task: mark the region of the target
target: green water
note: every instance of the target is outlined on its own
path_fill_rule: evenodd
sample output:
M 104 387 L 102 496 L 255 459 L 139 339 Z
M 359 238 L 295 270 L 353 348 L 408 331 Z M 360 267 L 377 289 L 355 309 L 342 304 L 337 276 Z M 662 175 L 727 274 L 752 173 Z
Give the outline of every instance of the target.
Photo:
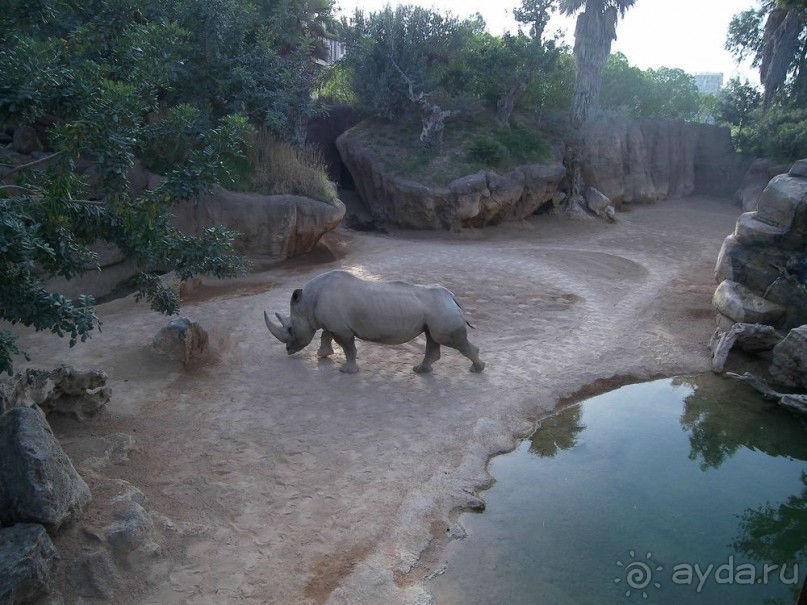
M 451 542 L 445 551 L 446 571 L 427 583 L 437 605 L 658 603 L 695 604 L 794 603 L 807 571 L 807 421 L 760 398 L 748 385 L 711 375 L 662 380 L 624 387 L 575 405 L 544 421 L 532 439 L 524 441 L 514 452 L 492 459 L 489 468 L 497 483 L 483 495 L 488 505 L 484 514 L 463 514 L 459 519 L 469 537 Z

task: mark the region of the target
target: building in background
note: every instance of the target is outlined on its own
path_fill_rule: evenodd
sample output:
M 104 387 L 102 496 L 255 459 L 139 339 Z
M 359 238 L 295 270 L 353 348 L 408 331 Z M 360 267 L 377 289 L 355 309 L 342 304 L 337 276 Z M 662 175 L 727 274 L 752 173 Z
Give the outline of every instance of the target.
M 719 73 L 704 73 L 694 74 L 695 82 L 700 93 L 717 95 L 722 87 L 723 83 L 723 72 Z

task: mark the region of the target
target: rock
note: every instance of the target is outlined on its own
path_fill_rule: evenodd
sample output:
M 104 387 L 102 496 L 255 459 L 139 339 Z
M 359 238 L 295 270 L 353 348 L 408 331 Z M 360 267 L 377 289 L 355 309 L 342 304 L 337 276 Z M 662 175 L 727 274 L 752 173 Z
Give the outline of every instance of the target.
M 95 599 L 101 599 L 107 602 L 112 602 L 116 591 L 121 582 L 120 573 L 108 553 L 102 549 L 88 552 L 81 552 L 69 566 L 67 577 L 67 581 L 73 593 L 80 597 Z
M 264 195 L 229 191 L 216 186 L 211 193 L 202 196 L 198 199 L 178 204 L 174 210 L 174 223 L 180 230 L 191 235 L 201 234 L 205 228 L 218 225 L 240 232 L 234 243 L 236 251 L 240 254 L 281 260 L 310 252 L 324 234 L 338 226 L 345 213 L 345 206 L 339 199 L 333 204 L 317 201 L 307 197 L 291 195 Z
M 0 529 L 0 603 L 7 605 L 20 605 L 32 603 L 45 596 L 53 590 L 56 580 L 56 573 L 59 562 L 59 556 L 44 527 L 38 524 L 19 523 L 10 527 Z
M 713 297 L 712 303 L 719 312 L 739 323 L 744 323 L 774 325 L 785 316 L 785 309 L 779 305 L 766 300 L 752 293 L 748 288 L 736 282 L 725 280 L 718 287 Z
M 757 219 L 757 212 L 746 212 L 741 215 L 737 221 L 734 232 L 734 236 L 738 243 L 742 245 L 757 244 L 767 244 L 775 242 L 776 238 L 781 237 L 786 231 L 786 230 L 761 221 Z
M 807 159 L 801 159 L 794 163 L 788 173 L 791 177 L 802 177 L 807 178 Z
M 0 413 L 15 407 L 24 407 L 39 406 L 46 415 L 54 412 L 72 416 L 80 421 L 95 414 L 109 402 L 111 395 L 110 389 L 105 386 L 108 377 L 105 372 L 97 370 L 79 371 L 68 365 L 63 365 L 51 371 L 34 369 L 30 368 L 9 378 L 0 380 Z
M 779 175 L 771 180 L 761 195 L 756 215 L 756 220 L 787 232 L 794 226 L 797 210 L 807 202 L 807 180 L 800 178 L 794 178 L 787 175 Z
M 752 162 L 743 176 L 741 183 L 734 195 L 740 202 L 744 211 L 753 211 L 757 209 L 759 200 L 763 191 L 771 179 L 777 175 L 786 173 L 788 169 L 787 165 L 778 164 L 766 159 L 757 159 Z
M 504 174 L 487 170 L 455 179 L 445 186 L 428 186 L 384 170 L 379 160 L 364 142 L 366 131 L 372 128 L 372 122 L 366 122 L 342 134 L 336 141 L 344 163 L 350 171 L 358 193 L 368 208 L 371 215 L 385 222 L 408 228 L 423 229 L 458 229 L 462 227 L 482 227 L 506 221 L 518 221 L 530 216 L 545 204 L 551 202 L 565 174 L 565 169 L 559 159 L 546 164 L 533 164 L 521 166 Z
M 753 295 L 780 307 L 783 311 L 778 319 L 758 320 L 784 330 L 788 330 L 807 323 L 807 178 L 780 173 L 772 179 L 761 193 L 757 209 L 743 214 L 739 217 L 733 234 L 724 239 L 715 270 L 716 280 L 720 283 L 726 280 L 741 284 Z M 801 168 L 797 165 L 794 172 L 798 173 Z M 729 314 L 734 321 L 742 321 Z
M 807 324 L 791 330 L 785 338 L 773 348 L 773 358 L 770 372 L 775 381 L 785 386 L 803 389 L 807 389 Z
M 196 322 L 185 316 L 181 316 L 172 320 L 157 333 L 152 342 L 152 349 L 159 354 L 171 359 L 187 364 L 206 353 L 208 349 L 209 339 L 207 332 Z
M 91 498 L 90 490 L 78 473 L 54 436 L 41 410 L 34 407 L 17 407 L 0 416 L 0 485 L 0 524 L 7 525 L 22 522 L 41 523 L 53 531 L 78 516 Z
M 153 541 L 154 528 L 149 514 L 141 504 L 130 500 L 121 500 L 115 504 L 114 515 L 117 520 L 104 529 L 105 538 L 116 556 L 126 556 L 131 552 Z
M 588 209 L 598 216 L 607 220 L 612 223 L 615 216 L 615 212 L 613 204 L 610 199 L 597 189 L 592 187 L 587 187 L 584 192 L 584 197 Z
M 16 127 L 13 134 L 12 149 L 22 154 L 31 154 L 34 152 L 40 152 L 44 150 L 44 146 L 40 140 L 37 131 L 34 127 L 26 125 Z

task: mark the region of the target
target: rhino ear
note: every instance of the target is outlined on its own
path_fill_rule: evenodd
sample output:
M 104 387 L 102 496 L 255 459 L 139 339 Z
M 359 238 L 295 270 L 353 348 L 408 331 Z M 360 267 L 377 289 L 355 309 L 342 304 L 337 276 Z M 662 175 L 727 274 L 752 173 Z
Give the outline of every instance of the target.
M 291 304 L 293 305 L 299 303 L 301 299 L 302 295 L 302 290 L 298 288 L 299 289 L 295 289 L 292 295 L 291 300 Z
M 286 344 L 290 337 L 287 324 L 279 314 L 275 314 L 280 323 L 270 318 L 267 312 L 264 310 L 264 316 L 267 327 L 274 337 Z

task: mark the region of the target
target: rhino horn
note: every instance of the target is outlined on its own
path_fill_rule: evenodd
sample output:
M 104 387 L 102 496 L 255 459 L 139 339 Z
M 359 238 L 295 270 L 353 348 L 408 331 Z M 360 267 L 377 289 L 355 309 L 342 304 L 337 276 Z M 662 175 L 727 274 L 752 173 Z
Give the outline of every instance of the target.
M 286 320 L 277 313 L 275 313 L 278 321 L 275 321 L 269 317 L 266 311 L 264 311 L 264 317 L 267 326 L 272 335 L 283 343 L 287 343 L 290 337 L 287 329 L 288 325 L 288 321 Z

